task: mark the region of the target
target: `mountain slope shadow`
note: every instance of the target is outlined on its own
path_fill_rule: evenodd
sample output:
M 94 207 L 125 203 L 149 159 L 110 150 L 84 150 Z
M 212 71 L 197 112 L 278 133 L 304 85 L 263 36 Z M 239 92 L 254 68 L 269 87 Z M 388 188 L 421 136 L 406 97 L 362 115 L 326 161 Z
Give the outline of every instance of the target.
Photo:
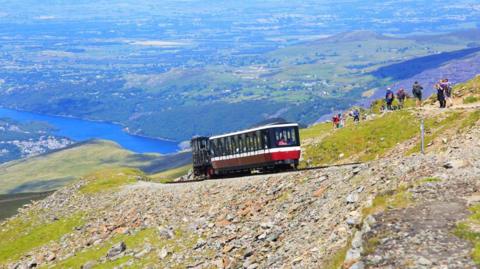
M 174 154 L 166 155 L 159 157 L 152 158 L 147 155 L 137 154 L 130 156 L 126 159 L 126 163 L 137 163 L 133 166 L 139 169 L 145 173 L 150 174 L 161 172 L 169 169 L 185 165 L 191 162 L 191 152 L 181 152 Z
M 448 52 L 416 58 L 402 62 L 382 67 L 370 73 L 372 75 L 378 78 L 389 78 L 397 80 L 406 79 L 418 74 L 424 71 L 429 69 L 436 68 L 452 60 L 463 58 L 480 51 L 480 46 L 475 48 L 471 48 Z

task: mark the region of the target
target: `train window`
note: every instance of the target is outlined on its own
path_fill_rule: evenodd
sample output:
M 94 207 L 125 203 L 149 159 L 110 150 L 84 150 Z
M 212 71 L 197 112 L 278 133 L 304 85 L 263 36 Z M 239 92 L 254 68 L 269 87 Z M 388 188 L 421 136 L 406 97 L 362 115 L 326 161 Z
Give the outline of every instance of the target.
M 225 150 L 223 142 L 223 139 L 219 138 L 221 139 L 217 139 L 217 147 L 219 151 L 218 157 L 219 156 L 224 156 L 225 154 Z
M 225 155 L 230 155 L 230 144 L 228 138 L 223 138 L 224 142 Z
M 261 150 L 262 148 L 261 137 L 261 133 L 260 131 L 256 131 L 255 133 L 256 141 L 256 150 Z
M 236 136 L 231 136 L 233 137 L 229 137 L 230 143 L 231 149 L 230 147 L 231 152 L 229 153 L 233 154 L 236 154 L 237 152 L 237 143 L 238 141 L 236 140 Z
M 211 146 L 210 149 L 211 155 L 215 157 L 216 155 L 216 142 L 217 141 L 213 140 L 210 142 Z
M 233 148 L 232 137 L 228 137 L 226 138 L 228 145 L 228 155 L 232 155 L 234 153 Z
M 240 134 L 241 148 L 241 152 L 244 153 L 248 152 L 248 151 L 247 147 L 248 143 L 247 139 L 246 134 L 242 134 L 241 136 Z
M 244 146 L 244 140 L 242 136 L 243 135 L 237 135 L 238 142 L 237 149 L 238 147 L 237 153 L 243 153 L 244 151 L 243 152 Z
M 214 150 L 214 155 L 215 157 L 222 156 L 223 152 L 222 154 L 221 140 L 219 139 L 215 139 L 213 144 Z
M 263 145 L 265 149 L 268 149 L 269 147 L 269 142 L 268 135 L 266 131 L 264 131 L 263 134 Z
M 297 140 L 295 130 L 294 128 L 278 128 L 274 130 L 275 145 L 279 147 L 298 145 L 297 144 Z
M 255 140 L 255 133 L 251 133 L 250 136 L 251 149 L 252 153 L 254 151 L 256 151 Z
M 249 139 L 248 134 L 242 134 L 243 146 L 243 152 L 246 153 L 249 151 Z
M 248 152 L 252 152 L 254 150 L 253 141 L 253 134 L 249 133 L 251 134 L 247 134 L 246 139 L 247 137 L 247 148 Z
M 251 144 L 251 151 L 255 151 L 257 150 L 256 141 L 256 135 L 253 131 L 253 134 L 252 132 L 250 136 Z

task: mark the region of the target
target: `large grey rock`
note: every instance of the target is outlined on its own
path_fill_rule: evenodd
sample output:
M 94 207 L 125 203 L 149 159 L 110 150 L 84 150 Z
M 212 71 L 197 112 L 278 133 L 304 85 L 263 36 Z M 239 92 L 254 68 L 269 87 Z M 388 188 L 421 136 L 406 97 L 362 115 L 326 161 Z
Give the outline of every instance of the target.
M 346 197 L 346 202 L 349 203 L 355 203 L 359 200 L 359 196 L 357 192 L 354 192 L 350 194 Z
M 113 246 L 112 247 L 107 253 L 107 258 L 112 258 L 117 256 L 124 252 L 126 249 L 126 245 L 123 241 Z
M 159 227 L 158 230 L 159 235 L 163 238 L 166 239 L 170 239 L 174 237 L 174 233 L 172 229 L 164 227 Z
M 357 248 L 353 248 L 349 250 L 348 249 L 345 259 L 347 261 L 357 260 L 361 258 L 361 252 L 362 250 Z
M 358 262 L 357 262 L 350 267 L 349 269 L 364 269 L 365 267 L 364 263 L 360 261 Z
M 419 256 L 416 261 L 416 262 L 418 265 L 427 266 L 431 266 L 432 264 L 432 262 L 424 257 L 420 256 Z
M 94 267 L 96 264 L 97 263 L 93 261 L 89 261 L 87 262 L 81 266 L 81 269 L 90 269 L 94 268 Z
M 162 260 L 166 258 L 168 256 L 169 252 L 167 248 L 165 247 L 163 248 L 157 253 L 160 260 Z

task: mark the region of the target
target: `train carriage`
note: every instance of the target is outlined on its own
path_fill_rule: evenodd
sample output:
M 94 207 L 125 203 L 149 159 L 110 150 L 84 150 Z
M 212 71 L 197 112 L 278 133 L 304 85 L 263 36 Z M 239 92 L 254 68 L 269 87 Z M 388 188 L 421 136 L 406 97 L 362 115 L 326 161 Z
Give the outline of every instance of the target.
M 280 124 L 272 124 L 241 131 L 210 137 L 198 137 L 191 140 L 192 146 L 194 174 L 197 178 L 202 176 L 213 177 L 228 174 L 242 173 L 254 171 L 273 171 L 291 169 L 295 169 L 298 165 L 301 152 L 298 124 L 294 123 L 284 123 Z

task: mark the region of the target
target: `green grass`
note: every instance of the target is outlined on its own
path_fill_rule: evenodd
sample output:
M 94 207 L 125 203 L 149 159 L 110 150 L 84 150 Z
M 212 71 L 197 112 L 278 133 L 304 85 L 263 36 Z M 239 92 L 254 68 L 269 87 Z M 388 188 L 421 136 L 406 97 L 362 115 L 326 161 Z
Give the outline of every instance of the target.
M 187 155 L 169 156 L 164 156 L 156 154 L 136 154 L 122 148 L 118 145 L 108 141 L 98 140 L 80 144 L 48 154 L 35 157 L 24 160 L 16 161 L 0 165 L 0 194 L 15 192 L 39 192 L 56 189 L 67 184 L 76 178 L 81 177 L 102 169 L 107 169 L 119 167 L 132 167 L 141 169 L 145 171 L 151 171 L 160 170 L 180 164 L 184 164 L 187 159 Z
M 328 135 L 318 144 L 307 145 L 304 154 L 304 160 L 310 160 L 313 165 L 328 164 L 334 163 L 351 157 L 355 160 L 364 161 L 368 161 L 380 157 L 399 143 L 418 135 L 419 131 L 419 121 L 414 115 L 407 111 L 398 111 L 396 112 L 388 113 L 374 120 L 362 122 L 358 125 L 354 125 L 350 124 L 346 127 L 335 131 Z M 339 156 L 343 153 L 343 157 Z
M 336 269 L 343 268 L 343 263 L 344 265 L 346 255 L 351 245 L 351 239 L 349 239 L 344 247 L 343 247 L 338 250 L 329 258 L 327 260 L 322 266 L 321 268 L 328 269 Z
M 41 223 L 35 215 L 31 215 L 28 221 L 21 219 L 13 219 L 6 224 L 6 228 L 0 229 L 0 265 L 10 261 L 16 260 L 29 251 L 53 241 L 58 241 L 62 236 L 71 232 L 74 228 L 83 224 L 84 222 L 82 213 L 77 213 L 77 214 L 48 223 Z
M 468 98 L 468 95 L 476 95 L 480 94 L 480 76 L 478 76 L 464 83 L 461 83 L 457 85 L 453 88 L 453 94 L 460 94 L 463 96 L 467 96 L 464 98 Z
M 453 112 L 446 115 L 448 116 L 442 119 L 434 118 L 430 118 L 425 120 L 425 145 L 430 144 L 433 140 L 442 135 L 445 131 L 450 130 L 454 127 L 459 123 L 463 113 Z M 421 141 L 418 141 L 416 145 L 411 148 L 406 154 L 409 155 L 415 153 L 421 152 Z
M 371 103 L 370 108 L 371 112 L 378 114 L 382 112 L 381 111 L 382 106 L 386 106 L 384 99 L 378 99 L 380 100 L 376 100 Z M 404 103 L 404 109 L 408 108 L 412 108 L 416 106 L 416 102 L 414 98 L 407 98 Z M 398 107 L 399 105 L 399 103 L 397 99 L 395 99 L 392 105 Z
M 448 136 L 446 133 L 452 131 L 460 132 L 476 123 L 480 117 L 480 113 L 476 112 L 451 112 L 441 119 L 439 118 L 430 118 L 425 121 L 425 129 L 426 133 L 425 138 L 425 145 L 427 145 L 436 139 L 442 136 Z M 409 155 L 415 153 L 420 152 L 421 148 L 421 143 L 420 141 L 405 154 Z
M 123 185 L 132 184 L 136 182 L 140 179 L 146 178 L 144 174 L 140 170 L 131 168 L 120 168 L 116 169 L 104 169 L 96 172 L 84 178 L 87 182 L 87 184 L 81 187 L 80 192 L 86 193 L 90 194 L 108 190 L 113 190 Z
M 478 111 L 470 112 L 468 116 L 464 118 L 460 127 L 460 131 L 468 129 L 474 126 L 480 119 L 480 111 L 476 110 Z
M 376 249 L 379 244 L 381 239 L 386 237 L 383 235 L 375 235 L 375 236 L 368 238 L 365 242 L 363 246 L 364 249 L 362 254 L 366 256 L 374 253 Z
M 171 169 L 158 173 L 149 176 L 152 180 L 153 181 L 162 183 L 166 183 L 171 182 L 177 178 L 186 175 L 192 167 L 191 163 L 177 168 Z
M 300 138 L 303 140 L 315 138 L 323 135 L 329 132 L 333 129 L 332 123 L 326 122 L 322 123 L 320 123 L 312 126 L 308 128 L 300 129 Z
M 399 188 L 393 191 L 378 195 L 375 197 L 371 206 L 363 209 L 362 213 L 364 217 L 391 209 L 405 208 L 405 207 L 409 206 L 412 202 L 411 194 L 408 190 L 408 186 L 400 186 Z
M 466 104 L 476 103 L 476 102 L 480 101 L 480 98 L 473 96 L 467 96 L 469 97 L 465 97 L 463 100 L 463 103 Z
M 421 184 L 428 183 L 433 183 L 442 182 L 442 179 L 434 177 L 429 177 L 427 178 L 422 179 L 418 182 Z
M 470 212 L 472 213 L 466 221 L 463 221 L 457 224 L 454 233 L 457 237 L 470 241 L 474 247 L 471 253 L 472 258 L 474 262 L 478 265 L 480 265 L 480 232 L 477 227 L 480 227 L 480 205 L 474 205 L 469 208 Z
M 155 251 L 165 247 L 173 253 L 177 253 L 192 249 L 200 238 L 197 235 L 186 232 L 180 229 L 175 230 L 173 239 L 163 239 L 154 228 L 149 228 L 130 234 L 119 234 L 97 246 L 93 246 L 84 250 L 65 260 L 55 263 L 52 268 L 77 268 L 89 261 L 93 261 L 97 262 L 94 268 L 113 268 L 129 260 L 133 260 L 133 264 L 130 268 L 144 268 L 151 266 L 165 268 L 165 263 L 171 259 L 171 254 L 163 260 L 159 260 Z M 108 260 L 102 263 L 101 258 L 106 256 L 106 254 L 112 246 L 123 241 L 126 245 L 127 249 L 133 249 L 141 251 L 146 244 L 150 244 L 155 249 L 140 259 L 126 256 L 114 261 Z M 170 261 L 173 268 L 185 268 L 187 264 L 178 264 L 174 261 Z M 212 252 L 206 249 L 199 251 L 199 255 L 211 256 Z M 193 262 L 195 257 L 189 257 L 185 263 Z
M 411 193 L 408 192 L 408 186 L 402 185 L 395 190 L 381 195 L 377 195 L 373 201 L 372 206 L 363 209 L 362 212 L 363 217 L 385 211 L 386 210 L 396 209 L 408 207 L 412 202 Z M 328 260 L 321 268 L 335 269 L 342 268 L 345 258 L 347 252 L 350 247 L 351 243 L 351 238 L 347 245 L 339 250 L 331 257 Z M 367 240 L 364 247 L 364 253 L 373 253 L 373 252 L 378 244 L 380 238 L 387 236 L 385 235 L 382 236 L 378 235 Z

